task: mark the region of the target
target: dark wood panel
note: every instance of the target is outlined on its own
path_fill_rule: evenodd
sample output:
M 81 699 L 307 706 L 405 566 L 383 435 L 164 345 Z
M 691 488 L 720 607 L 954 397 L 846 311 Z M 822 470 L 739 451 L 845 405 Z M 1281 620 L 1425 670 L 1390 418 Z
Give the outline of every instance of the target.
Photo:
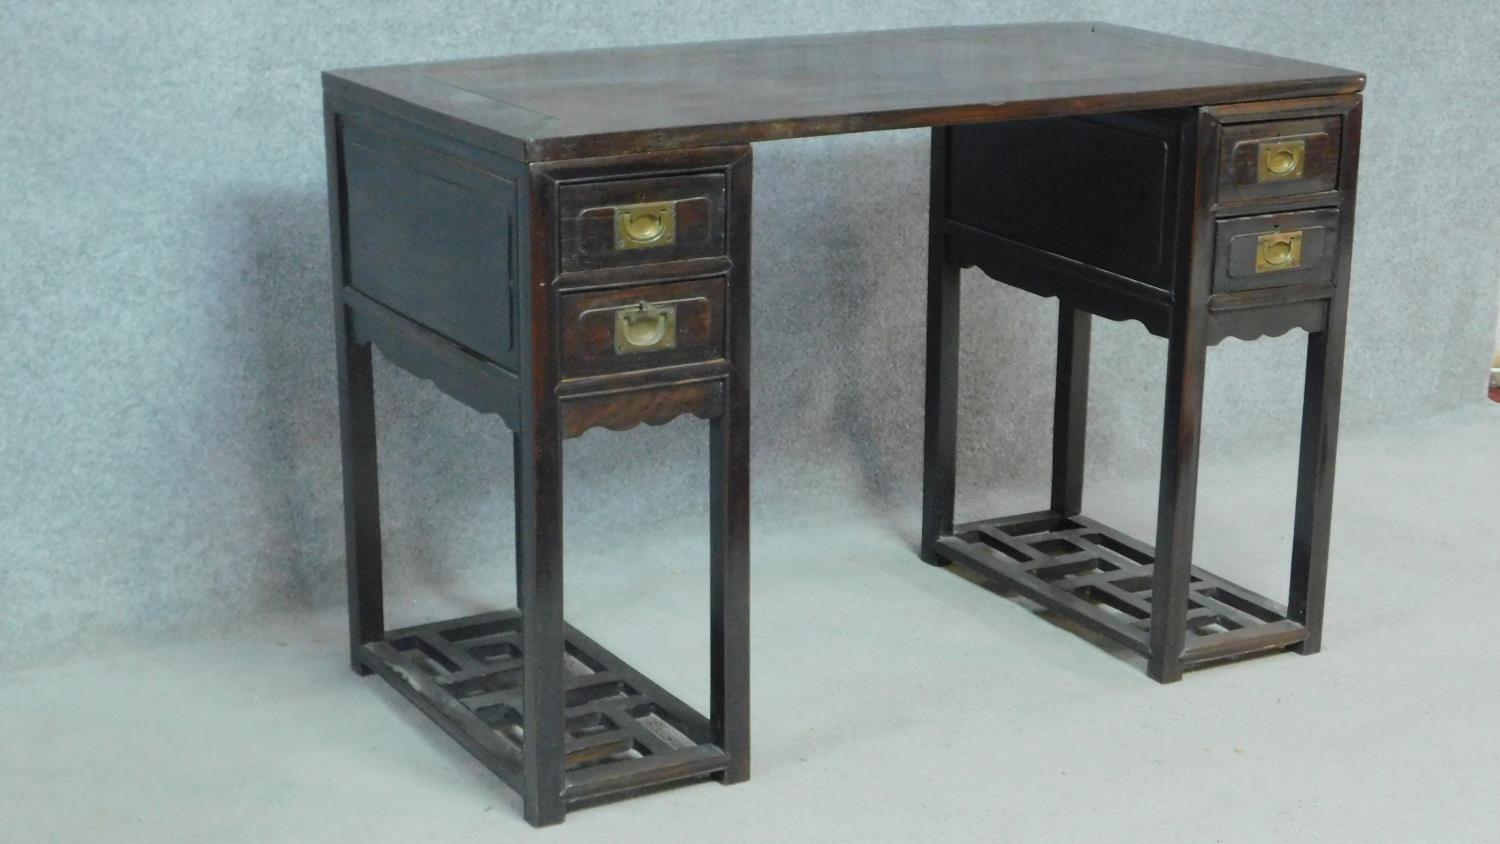
M 917 29 L 538 54 L 329 72 L 326 87 L 525 160 L 544 160 L 916 126 L 950 125 L 1065 114 L 1102 113 L 1354 92 L 1363 88 L 1364 77 L 1356 72 L 1107 24 L 1082 22 Z
M 1164 289 L 1171 288 L 1172 241 L 1176 217 L 1177 137 L 1182 114 L 1094 120 L 1062 118 L 954 128 L 948 190 L 948 214 L 958 222 Z
M 516 278 L 515 185 L 509 178 L 350 120 L 343 129 L 350 286 L 462 346 L 500 364 L 514 367 L 514 329 L 513 286 Z
M 722 172 L 669 176 L 650 176 L 628 179 L 567 184 L 559 189 L 559 210 L 560 266 L 566 272 L 645 264 L 724 255 L 725 236 L 725 178 Z M 616 239 L 616 208 L 641 203 L 671 203 L 674 220 L 672 242 L 630 249 Z
M 564 377 L 595 375 L 618 371 L 649 369 L 719 359 L 724 357 L 724 277 L 704 279 L 563 294 L 559 311 L 562 341 L 562 369 Z M 617 342 L 616 324 L 618 313 L 642 306 L 649 308 L 664 307 L 675 315 L 666 333 L 670 347 L 644 351 L 622 350 Z

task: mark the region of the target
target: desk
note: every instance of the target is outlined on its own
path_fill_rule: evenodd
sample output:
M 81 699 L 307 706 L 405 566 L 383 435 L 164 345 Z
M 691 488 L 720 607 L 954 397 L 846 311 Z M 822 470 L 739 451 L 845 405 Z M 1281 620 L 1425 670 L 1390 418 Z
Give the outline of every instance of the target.
M 1150 676 L 1170 683 L 1186 668 L 1270 650 L 1317 651 L 1320 641 L 1364 77 L 1358 73 L 1103 24 L 1077 23 L 931 29 L 547 54 L 329 72 L 324 76 L 353 668 L 379 673 L 522 795 L 529 822 L 559 823 L 569 808 L 703 777 L 734 783 L 749 776 L 749 457 L 751 141 L 932 126 L 923 555 L 929 563 L 963 565 L 1147 656 Z M 562 443 L 588 430 L 663 423 L 688 413 L 710 421 L 711 711 L 700 714 L 563 621 Z M 514 434 L 518 609 L 391 632 L 383 624 L 371 347 L 474 408 L 498 415 Z M 1309 336 L 1288 607 L 1192 566 L 1193 521 L 1206 348 L 1223 338 L 1279 335 L 1298 327 Z M 953 525 L 961 267 L 1060 301 L 1051 502 L 1041 512 Z M 1090 317 L 1137 321 L 1169 342 L 1159 517 L 1155 548 L 1081 515 Z

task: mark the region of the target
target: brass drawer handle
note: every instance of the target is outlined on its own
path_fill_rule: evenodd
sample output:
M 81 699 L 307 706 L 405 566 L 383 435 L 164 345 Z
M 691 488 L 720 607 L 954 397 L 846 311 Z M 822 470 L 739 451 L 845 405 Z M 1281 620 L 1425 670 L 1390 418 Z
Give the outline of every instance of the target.
M 642 302 L 635 306 L 617 311 L 615 321 L 615 350 L 617 354 L 628 354 L 675 348 L 676 305 L 649 305 Z
M 1305 140 L 1277 142 L 1263 142 L 1259 144 L 1259 155 L 1258 182 L 1266 182 L 1300 178 L 1304 175 L 1306 146 Z
M 1263 234 L 1258 237 L 1255 267 L 1255 273 L 1280 271 L 1298 268 L 1301 264 L 1302 254 L 1303 230 Z
M 675 242 L 676 229 L 675 220 L 675 202 L 656 202 L 615 207 L 615 237 L 617 249 L 640 249 L 668 245 Z
M 594 314 L 613 312 L 615 321 L 614 346 L 616 354 L 629 354 L 672 349 L 676 347 L 676 321 L 678 304 L 708 302 L 706 298 L 700 296 L 654 302 L 641 301 L 630 305 L 587 309 L 578 314 L 578 319 L 583 320 Z

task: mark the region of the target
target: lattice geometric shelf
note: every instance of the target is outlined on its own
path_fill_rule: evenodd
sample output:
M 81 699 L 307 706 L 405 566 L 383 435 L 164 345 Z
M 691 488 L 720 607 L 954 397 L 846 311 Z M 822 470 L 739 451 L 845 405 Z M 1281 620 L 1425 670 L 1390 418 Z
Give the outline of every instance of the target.
M 571 626 L 566 627 L 565 661 L 569 679 L 565 696 L 566 780 L 562 796 L 572 805 L 687 780 L 701 779 L 726 767 L 729 758 L 710 739 L 708 720 Z M 364 645 L 365 662 L 510 785 L 519 789 L 521 780 L 523 689 L 521 620 L 518 610 L 507 610 L 393 631 L 383 641 Z
M 1040 512 L 960 525 L 936 543 L 941 557 L 1014 590 L 1143 655 L 1149 655 L 1154 548 L 1086 517 Z M 1194 566 L 1188 600 L 1186 647 L 1182 659 L 1188 666 L 1235 658 L 1258 652 L 1285 648 L 1306 638 L 1304 626 L 1288 619 L 1285 606 Z

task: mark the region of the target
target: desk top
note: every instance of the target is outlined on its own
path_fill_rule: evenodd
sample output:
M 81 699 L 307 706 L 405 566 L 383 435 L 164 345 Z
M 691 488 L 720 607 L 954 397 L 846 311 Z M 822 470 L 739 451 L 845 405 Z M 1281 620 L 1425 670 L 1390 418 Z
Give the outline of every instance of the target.
M 1102 23 L 1041 23 L 901 30 L 564 52 L 332 71 L 325 74 L 325 89 L 527 161 L 535 161 L 875 130 L 996 121 L 1017 118 L 1139 110 L 1357 92 L 1365 81 L 1357 72 Z

